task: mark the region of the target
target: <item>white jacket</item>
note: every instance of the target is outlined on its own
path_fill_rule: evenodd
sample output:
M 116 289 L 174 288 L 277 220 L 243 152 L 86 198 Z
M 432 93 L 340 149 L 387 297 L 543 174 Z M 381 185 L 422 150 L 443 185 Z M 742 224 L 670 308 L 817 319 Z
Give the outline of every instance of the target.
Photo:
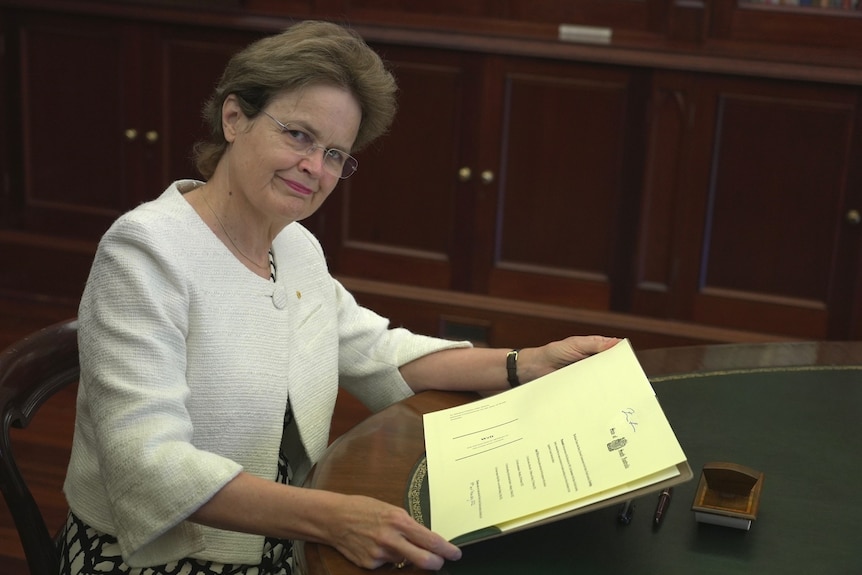
M 194 185 L 193 181 L 176 182 L 157 199 L 142 205 L 118 219 L 101 240 L 79 310 L 81 373 L 73 450 L 64 489 L 71 509 L 89 525 L 117 537 L 125 560 L 131 567 L 161 564 L 188 556 L 225 563 L 257 563 L 262 553 L 263 537 L 204 527 L 184 520 L 242 470 L 274 480 L 288 396 L 307 455 L 315 462 L 325 450 L 339 382 L 375 411 L 411 395 L 397 368 L 422 355 L 445 348 L 470 345 L 416 335 L 402 329 L 389 329 L 387 320 L 358 305 L 349 293 L 329 274 L 319 242 L 298 222 L 287 226 L 272 243 L 278 278 L 274 284 L 247 270 L 216 237 L 178 191 Z

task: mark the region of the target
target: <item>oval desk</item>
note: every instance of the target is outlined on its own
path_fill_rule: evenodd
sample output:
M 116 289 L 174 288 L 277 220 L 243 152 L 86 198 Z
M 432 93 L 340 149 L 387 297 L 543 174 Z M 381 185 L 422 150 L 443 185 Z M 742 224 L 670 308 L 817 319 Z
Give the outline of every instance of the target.
M 677 487 L 661 528 L 653 530 L 654 495 L 635 500 L 635 513 L 629 526 L 616 521 L 617 508 L 607 508 L 464 547 L 461 561 L 447 563 L 440 573 L 458 575 L 523 573 L 596 574 L 622 573 L 651 574 L 862 574 L 862 432 L 862 342 L 829 342 L 702 346 L 649 350 L 637 353 L 695 474 L 695 479 Z M 402 507 L 411 470 L 424 454 L 422 413 L 470 401 L 475 395 L 428 391 L 396 404 L 359 424 L 332 444 L 307 481 L 308 487 L 372 496 Z M 765 473 L 758 518 L 748 531 L 697 523 L 690 509 L 701 468 L 708 461 L 732 461 Z M 307 544 L 299 546 L 298 561 L 308 575 L 367 575 L 327 545 Z M 408 566 L 401 573 L 421 572 Z M 395 570 L 387 565 L 377 571 Z

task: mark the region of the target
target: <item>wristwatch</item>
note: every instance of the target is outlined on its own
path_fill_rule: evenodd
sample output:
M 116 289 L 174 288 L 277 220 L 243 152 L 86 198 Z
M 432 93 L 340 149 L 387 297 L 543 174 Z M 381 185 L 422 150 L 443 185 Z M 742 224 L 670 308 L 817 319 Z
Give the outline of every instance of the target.
M 517 362 L 519 353 L 519 349 L 514 349 L 508 352 L 506 360 L 507 376 L 508 382 L 511 387 L 518 387 L 521 383 L 518 378 L 517 369 Z

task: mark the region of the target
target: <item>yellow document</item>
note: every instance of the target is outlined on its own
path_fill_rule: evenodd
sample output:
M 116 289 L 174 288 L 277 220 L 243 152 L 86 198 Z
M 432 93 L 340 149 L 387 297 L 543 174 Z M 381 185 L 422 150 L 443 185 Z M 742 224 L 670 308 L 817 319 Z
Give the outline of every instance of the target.
M 612 348 L 509 391 L 462 406 L 425 414 L 424 425 L 431 522 L 431 528 L 449 540 L 472 540 L 565 516 L 579 510 L 624 498 L 639 490 L 687 480 L 692 476 L 686 458 L 629 343 L 625 339 Z

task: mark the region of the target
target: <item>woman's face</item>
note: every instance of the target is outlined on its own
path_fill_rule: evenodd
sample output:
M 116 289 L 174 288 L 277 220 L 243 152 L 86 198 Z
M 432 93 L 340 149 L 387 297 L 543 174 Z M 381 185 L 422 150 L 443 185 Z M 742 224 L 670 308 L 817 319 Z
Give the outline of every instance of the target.
M 307 218 L 319 208 L 338 183 L 339 178 L 324 167 L 324 148 L 350 152 L 358 131 L 361 118 L 360 106 L 354 96 L 344 89 L 331 86 L 319 85 L 280 94 L 254 119 L 247 118 L 240 110 L 235 96 L 229 96 L 223 107 L 223 126 L 229 147 L 223 160 L 227 161 L 226 177 L 234 199 L 246 202 L 246 206 L 277 229 L 291 222 Z M 297 135 L 305 139 L 304 132 L 317 147 L 309 154 L 296 150 Z M 300 131 L 285 132 L 280 122 Z

